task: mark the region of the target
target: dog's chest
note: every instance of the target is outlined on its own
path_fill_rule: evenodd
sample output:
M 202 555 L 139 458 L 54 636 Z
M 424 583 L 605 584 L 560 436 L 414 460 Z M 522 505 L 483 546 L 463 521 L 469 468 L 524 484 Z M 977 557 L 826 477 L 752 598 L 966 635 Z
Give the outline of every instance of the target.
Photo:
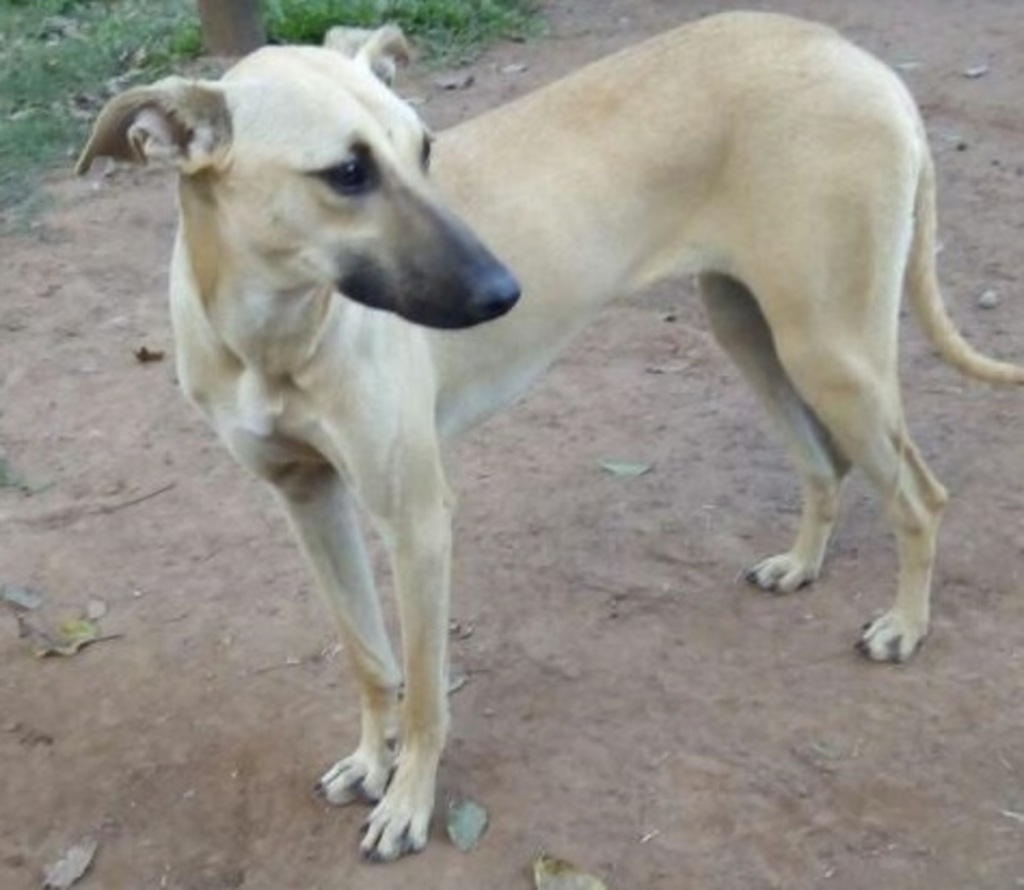
M 247 368 L 214 401 L 203 406 L 223 441 L 241 463 L 261 476 L 265 476 L 296 460 L 308 460 L 316 434 L 316 426 L 302 409 L 302 397 L 287 380 L 272 381 Z
M 209 336 L 201 342 L 192 341 L 179 353 L 181 378 L 190 396 L 197 402 L 232 451 L 248 466 L 286 462 L 290 450 L 306 450 L 315 430 L 308 429 L 315 414 L 309 410 L 303 391 L 295 382 L 313 360 L 326 327 L 328 304 L 321 294 L 270 295 L 250 291 L 215 305 L 209 315 Z
M 283 433 L 282 427 L 284 418 L 287 395 L 285 388 L 280 385 L 273 386 L 261 375 L 250 370 L 240 373 L 236 386 L 231 426 L 241 433 L 259 440 L 269 440 Z

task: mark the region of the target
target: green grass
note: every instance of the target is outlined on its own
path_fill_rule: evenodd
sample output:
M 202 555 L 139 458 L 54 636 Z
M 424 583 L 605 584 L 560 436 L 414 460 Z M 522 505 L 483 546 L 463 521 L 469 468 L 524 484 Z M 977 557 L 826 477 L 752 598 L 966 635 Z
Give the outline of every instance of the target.
M 68 163 L 80 147 L 92 119 L 107 97 L 126 86 L 165 74 L 182 58 L 196 55 L 200 49 L 199 28 L 191 9 L 178 0 L 0 0 L 0 220 L 9 226 L 18 209 L 35 193 L 42 172 L 60 163 Z
M 60 165 L 69 166 L 82 145 L 92 121 L 108 97 L 133 84 L 157 79 L 201 53 L 201 38 L 194 3 L 177 0 L 0 0 L 0 231 L 11 231 L 41 204 L 38 185 L 46 171 Z M 453 64 L 470 60 L 486 44 L 500 38 L 523 39 L 539 30 L 536 0 L 262 0 L 263 15 L 269 37 L 280 42 L 319 42 L 328 27 L 339 24 L 371 27 L 390 20 L 399 23 L 424 51 L 427 58 Z
M 263 0 L 264 20 L 270 37 L 282 42 L 319 43 L 328 28 L 339 23 L 370 28 L 388 22 L 396 23 L 417 40 L 429 59 L 451 64 L 463 63 L 472 60 L 483 46 L 498 39 L 525 39 L 538 33 L 541 24 L 537 0 Z

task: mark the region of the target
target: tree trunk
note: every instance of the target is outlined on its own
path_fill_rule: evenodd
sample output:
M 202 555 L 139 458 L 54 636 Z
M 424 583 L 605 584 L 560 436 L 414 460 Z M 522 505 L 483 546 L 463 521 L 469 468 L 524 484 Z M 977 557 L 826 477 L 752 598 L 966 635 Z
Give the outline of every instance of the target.
M 241 56 L 258 48 L 267 41 L 259 10 L 258 0 L 197 0 L 205 48 L 210 54 L 222 56 Z

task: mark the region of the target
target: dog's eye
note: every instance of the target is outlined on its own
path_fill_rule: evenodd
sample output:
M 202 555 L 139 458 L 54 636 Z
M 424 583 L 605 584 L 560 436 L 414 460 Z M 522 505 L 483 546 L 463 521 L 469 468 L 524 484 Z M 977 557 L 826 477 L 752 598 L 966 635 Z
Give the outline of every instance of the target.
M 364 194 L 372 188 L 376 182 L 375 172 L 369 156 L 364 152 L 358 152 L 339 164 L 318 172 L 317 176 L 333 190 L 338 193 L 347 196 L 354 196 Z

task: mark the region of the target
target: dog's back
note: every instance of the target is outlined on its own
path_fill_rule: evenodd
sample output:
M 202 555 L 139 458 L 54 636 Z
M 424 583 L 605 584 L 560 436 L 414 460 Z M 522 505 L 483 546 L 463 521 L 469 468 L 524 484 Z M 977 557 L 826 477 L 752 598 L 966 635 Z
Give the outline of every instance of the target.
M 824 213 L 836 221 L 867 205 L 901 201 L 909 219 L 919 174 L 928 157 L 923 127 L 909 92 L 892 70 L 827 27 L 781 15 L 741 12 L 715 16 L 676 29 L 599 61 L 543 89 L 440 134 L 433 173 L 447 198 L 519 274 L 525 295 L 517 311 L 492 328 L 475 331 L 474 339 L 492 341 L 485 350 L 468 343 L 469 360 L 458 344 L 445 339 L 438 357 L 444 391 L 446 375 L 514 395 L 539 373 L 592 314 L 588 309 L 666 278 L 709 269 L 747 279 L 757 279 L 762 263 L 790 253 L 802 257 L 820 234 Z M 508 349 L 527 342 L 531 347 L 514 356 Z

